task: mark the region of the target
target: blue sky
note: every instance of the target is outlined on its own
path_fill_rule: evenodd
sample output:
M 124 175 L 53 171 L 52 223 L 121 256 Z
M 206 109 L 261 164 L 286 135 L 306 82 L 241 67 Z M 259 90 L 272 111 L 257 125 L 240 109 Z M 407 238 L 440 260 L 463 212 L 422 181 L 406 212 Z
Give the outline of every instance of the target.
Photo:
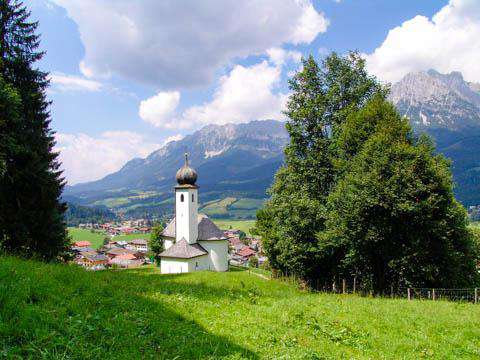
M 48 53 L 38 66 L 51 73 L 52 126 L 57 133 L 57 140 L 67 179 L 70 184 L 97 179 L 119 168 L 129 159 L 147 154 L 172 139 L 177 139 L 209 123 L 243 122 L 263 118 L 281 118 L 281 109 L 288 95 L 287 79 L 299 66 L 299 56 L 311 54 L 319 58 L 331 51 L 343 53 L 351 49 L 365 54 L 369 70 L 384 81 L 396 81 L 408 72 L 435 68 L 441 72 L 462 71 L 467 80 L 477 81 L 478 70 L 469 59 L 474 55 L 471 44 L 478 36 L 480 9 L 476 0 L 387 0 L 281 0 L 243 1 L 203 0 L 197 1 L 151 0 L 31 0 L 27 3 L 34 19 L 40 22 L 39 31 L 42 35 L 42 48 Z

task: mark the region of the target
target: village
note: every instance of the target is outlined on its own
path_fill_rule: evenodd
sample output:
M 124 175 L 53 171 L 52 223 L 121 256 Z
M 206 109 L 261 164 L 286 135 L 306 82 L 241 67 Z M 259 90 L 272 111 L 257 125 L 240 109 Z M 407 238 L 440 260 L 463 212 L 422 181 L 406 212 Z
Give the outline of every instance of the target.
M 107 237 L 111 237 L 110 241 L 106 242 L 98 249 L 94 249 L 91 242 L 87 240 L 75 241 L 70 248 L 73 255 L 72 262 L 88 270 L 96 271 L 110 268 L 117 269 L 135 268 L 154 263 L 154 256 L 150 250 L 148 241 L 142 238 L 138 238 L 130 240 L 115 240 L 115 236 L 138 234 L 150 234 L 152 223 L 145 219 L 139 219 L 125 221 L 117 223 L 106 223 L 100 224 L 94 223 L 80 224 L 78 228 L 95 230 L 104 232 Z M 226 239 L 228 239 L 228 259 L 229 265 L 236 266 L 247 267 L 251 266 L 256 267 L 265 265 L 267 260 L 264 254 L 260 239 L 255 237 L 249 237 L 242 230 L 230 229 L 223 232 Z

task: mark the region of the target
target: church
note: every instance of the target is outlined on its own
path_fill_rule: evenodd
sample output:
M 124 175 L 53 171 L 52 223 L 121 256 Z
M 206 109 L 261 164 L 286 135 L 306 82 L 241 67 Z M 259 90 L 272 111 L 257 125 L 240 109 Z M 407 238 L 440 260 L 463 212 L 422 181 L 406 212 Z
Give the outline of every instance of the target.
M 161 260 L 161 274 L 183 273 L 203 270 L 222 271 L 228 271 L 228 241 L 223 232 L 204 214 L 198 214 L 198 199 L 197 172 L 188 165 L 188 155 L 185 153 L 185 163 L 177 172 L 176 176 L 177 186 L 175 186 L 175 216 L 161 233 L 164 243 L 165 250 L 160 254 Z

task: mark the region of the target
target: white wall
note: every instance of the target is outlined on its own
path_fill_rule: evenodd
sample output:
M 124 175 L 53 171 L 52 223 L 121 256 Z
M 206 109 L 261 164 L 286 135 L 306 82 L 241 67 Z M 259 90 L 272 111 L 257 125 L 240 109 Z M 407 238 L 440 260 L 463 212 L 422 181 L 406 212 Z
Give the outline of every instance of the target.
M 176 188 L 175 193 L 175 198 L 176 210 L 175 214 L 176 220 L 176 242 L 184 238 L 191 244 L 195 243 L 198 237 L 198 193 L 197 189 L 187 188 Z M 183 203 L 181 200 L 182 194 L 184 198 Z M 193 201 L 191 200 L 193 195 Z
M 211 266 L 210 260 L 208 255 L 203 255 L 205 256 L 202 256 L 190 259 L 189 266 L 189 270 L 190 272 L 197 271 L 208 270 L 212 267 Z
M 164 249 L 166 250 L 172 246 L 173 244 L 173 240 L 167 239 L 165 239 L 164 242 Z
M 212 240 L 210 241 L 199 241 L 199 244 L 207 250 L 209 254 L 210 269 L 216 271 L 228 271 L 228 240 Z
M 189 260 L 191 259 L 182 259 L 166 258 L 162 258 L 161 261 L 161 274 L 165 274 L 185 273 L 189 272 Z

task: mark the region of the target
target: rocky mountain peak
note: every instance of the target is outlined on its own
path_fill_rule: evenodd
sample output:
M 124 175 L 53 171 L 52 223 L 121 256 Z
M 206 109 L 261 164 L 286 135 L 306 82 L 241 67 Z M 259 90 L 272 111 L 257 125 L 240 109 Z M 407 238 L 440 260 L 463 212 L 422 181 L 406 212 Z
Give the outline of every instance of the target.
M 474 90 L 474 86 L 465 81 L 460 72 L 452 72 L 448 74 L 442 74 L 435 70 L 430 70 L 408 74 L 401 80 L 392 86 L 389 99 L 395 104 L 400 112 L 411 120 L 413 126 L 420 129 L 427 127 L 446 128 L 454 130 L 476 126 L 480 126 L 480 93 Z

